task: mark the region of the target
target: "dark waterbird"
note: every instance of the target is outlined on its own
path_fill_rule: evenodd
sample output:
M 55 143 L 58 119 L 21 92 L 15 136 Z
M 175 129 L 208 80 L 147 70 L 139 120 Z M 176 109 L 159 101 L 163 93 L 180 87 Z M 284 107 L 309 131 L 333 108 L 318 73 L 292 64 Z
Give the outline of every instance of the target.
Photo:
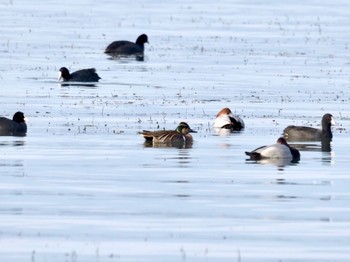
M 66 67 L 62 67 L 59 71 L 60 72 L 59 79 L 59 80 L 63 80 L 65 82 L 98 82 L 100 78 L 96 72 L 96 70 L 94 68 L 86 69 L 79 70 L 72 73 L 70 73 L 68 69 Z
M 21 112 L 16 112 L 13 116 L 12 120 L 5 117 L 0 117 L 0 135 L 3 136 L 22 136 L 26 135 L 27 130 L 27 126 L 25 121 L 26 119 L 23 113 Z
M 144 51 L 144 44 L 149 42 L 148 41 L 148 36 L 145 34 L 141 34 L 137 39 L 135 43 L 134 43 L 130 41 L 124 40 L 115 41 L 108 45 L 106 49 L 105 48 L 105 53 L 112 56 L 129 56 L 134 55 L 138 56 L 143 57 Z
M 321 129 L 311 127 L 303 126 L 296 126 L 292 125 L 285 128 L 283 132 L 284 137 L 288 140 L 293 141 L 320 141 L 324 140 L 328 141 L 332 140 L 333 135 L 331 130 L 331 126 L 335 124 L 335 122 L 332 115 L 328 113 L 322 117 L 321 125 Z

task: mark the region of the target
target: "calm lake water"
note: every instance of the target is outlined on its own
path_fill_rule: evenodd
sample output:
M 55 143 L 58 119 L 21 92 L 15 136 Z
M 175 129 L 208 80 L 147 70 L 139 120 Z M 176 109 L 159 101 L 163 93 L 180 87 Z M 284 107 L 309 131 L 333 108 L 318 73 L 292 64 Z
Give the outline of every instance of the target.
M 0 216 L 0 259 L 7 262 L 76 261 L 258 261 L 350 261 L 350 166 L 349 149 L 350 101 L 349 53 L 350 1 L 253 1 L 108 1 L 43 1 L 6 0 L 0 2 L 0 81 L 1 115 L 10 117 L 20 109 L 29 119 L 27 137 L 1 137 L 0 180 L 1 203 Z M 322 115 L 327 112 L 332 113 L 338 123 L 333 128 L 334 137 L 330 152 L 322 152 L 320 142 L 296 144 L 301 151 L 301 161 L 295 165 L 272 161 L 259 163 L 247 161 L 244 151 L 275 142 L 288 124 L 319 126 Z M 191 149 L 145 147 L 143 139 L 137 133 L 144 129 L 174 129 L 180 121 L 187 121 L 197 132 Z M 148 33 L 149 39 L 143 63 L 132 59 L 112 60 L 102 52 L 111 41 L 124 39 L 133 41 L 142 33 Z M 102 79 L 96 86 L 62 86 L 57 82 L 58 71 L 63 65 L 73 71 L 94 66 Z M 215 115 L 222 107 L 229 107 L 244 119 L 247 128 L 242 132 L 229 135 L 216 134 L 212 128 Z

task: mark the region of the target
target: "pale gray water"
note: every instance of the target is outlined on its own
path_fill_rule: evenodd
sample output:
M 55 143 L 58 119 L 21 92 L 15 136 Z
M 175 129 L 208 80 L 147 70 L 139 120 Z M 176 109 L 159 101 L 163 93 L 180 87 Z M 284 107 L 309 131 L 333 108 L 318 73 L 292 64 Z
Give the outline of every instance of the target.
M 57 1 L 14 1 L 0 1 L 0 45 L 1 115 L 12 117 L 14 111 L 23 110 L 28 117 L 28 135 L 24 137 L 0 137 L 1 154 L 0 163 L 1 180 L 0 261 L 271 261 L 349 261 L 350 254 L 349 159 L 348 155 L 350 114 L 349 97 L 349 1 L 343 1 L 176 1 Z M 312 142 L 302 152 L 299 164 L 282 166 L 278 163 L 257 163 L 246 161 L 244 151 L 275 142 L 288 124 L 318 125 L 324 112 L 331 112 L 337 121 L 330 152 L 321 152 L 320 142 Z M 195 142 L 190 149 L 164 148 L 144 148 L 142 138 L 136 133 L 144 129 L 174 129 L 179 121 L 187 121 L 198 133 L 194 135 Z M 111 41 L 123 39 L 135 41 L 140 33 L 148 33 L 149 39 L 144 63 L 131 59 L 111 60 L 102 52 Z M 60 86 L 57 81 L 58 71 L 63 65 L 73 70 L 95 67 L 102 79 L 95 87 L 73 86 Z M 212 130 L 214 115 L 227 105 L 246 121 L 245 132 L 219 137 Z

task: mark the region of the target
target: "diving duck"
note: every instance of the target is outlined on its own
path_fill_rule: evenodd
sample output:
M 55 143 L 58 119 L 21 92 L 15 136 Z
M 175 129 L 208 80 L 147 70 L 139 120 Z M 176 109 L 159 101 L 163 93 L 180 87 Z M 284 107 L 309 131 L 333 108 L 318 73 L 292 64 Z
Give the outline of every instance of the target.
M 274 144 L 267 146 L 263 146 L 256 149 L 250 152 L 245 152 L 245 154 L 249 156 L 251 160 L 258 160 L 270 158 L 286 158 L 291 159 L 294 161 L 299 161 L 300 159 L 300 154 L 298 150 L 297 149 L 290 146 L 285 139 L 285 138 L 282 137 L 277 140 L 276 144 Z
M 214 128 L 228 129 L 232 131 L 240 131 L 244 129 L 245 125 L 243 121 L 239 116 L 235 115 L 233 115 L 232 111 L 228 108 L 226 107 L 219 111 L 217 115 L 214 124 Z

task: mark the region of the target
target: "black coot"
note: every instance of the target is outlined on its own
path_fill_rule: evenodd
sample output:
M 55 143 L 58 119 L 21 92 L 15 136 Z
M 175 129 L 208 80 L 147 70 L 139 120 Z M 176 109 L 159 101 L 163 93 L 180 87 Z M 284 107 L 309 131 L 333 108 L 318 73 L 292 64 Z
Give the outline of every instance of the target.
M 68 81 L 75 82 L 98 82 L 100 78 L 96 72 L 96 71 L 94 68 L 86 69 L 79 70 L 72 73 L 70 73 L 68 69 L 65 67 L 63 67 L 59 69 L 60 73 L 59 80 L 62 80 L 66 82 Z
M 110 55 L 113 56 L 131 56 L 129 55 L 143 56 L 144 52 L 144 44 L 149 42 L 148 41 L 148 36 L 145 34 L 141 34 L 137 39 L 135 43 L 128 41 L 125 40 L 115 41 L 108 45 L 105 51 L 105 53 Z
M 321 129 L 311 127 L 303 126 L 294 126 L 292 125 L 285 128 L 283 132 L 284 137 L 288 140 L 293 141 L 313 141 L 332 140 L 333 134 L 332 136 L 331 125 L 335 123 L 331 114 L 328 113 L 323 116 L 321 123 Z
M 16 112 L 14 115 L 12 120 L 5 117 L 0 117 L 0 135 L 3 136 L 23 136 L 26 134 L 27 130 L 27 126 L 25 122 L 25 117 L 23 113 L 21 112 Z

